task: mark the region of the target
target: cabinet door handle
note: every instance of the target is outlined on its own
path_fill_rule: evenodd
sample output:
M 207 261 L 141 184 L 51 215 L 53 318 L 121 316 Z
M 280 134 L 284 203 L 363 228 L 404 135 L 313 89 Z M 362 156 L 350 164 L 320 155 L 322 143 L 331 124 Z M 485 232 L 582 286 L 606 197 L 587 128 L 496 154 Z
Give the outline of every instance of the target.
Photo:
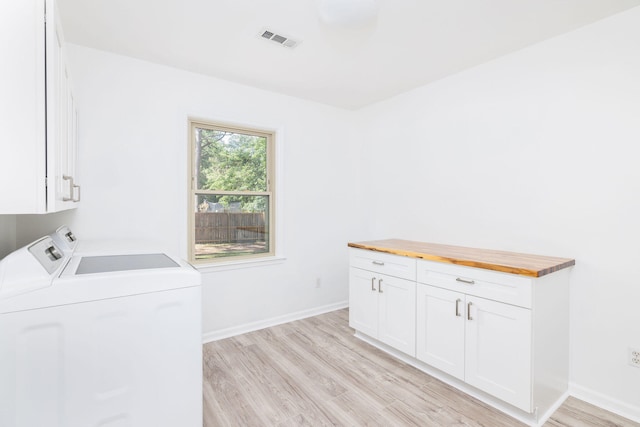
M 74 186 L 73 176 L 63 175 L 63 180 L 69 181 L 69 196 L 71 197 L 67 197 L 63 196 L 62 200 L 65 201 L 74 201 L 74 190 L 75 184 Z
M 463 279 L 458 277 L 457 279 L 456 277 L 456 281 L 468 284 L 473 284 L 475 283 L 474 280 L 469 280 Z
M 471 316 L 471 310 L 472 302 L 469 302 L 467 305 L 467 319 L 469 320 L 473 320 L 473 318 Z
M 63 180 L 69 181 L 69 196 L 71 197 L 67 197 L 63 196 L 63 201 L 66 201 L 79 202 L 81 198 L 80 187 L 79 185 L 74 184 L 74 180 L 72 176 L 64 175 L 63 176 Z M 77 199 L 75 196 L 76 192 L 75 189 L 77 189 Z
M 384 262 L 378 261 L 373 261 L 371 262 L 375 265 L 381 266 L 384 266 Z
M 73 192 L 73 189 L 77 189 L 77 198 L 73 197 L 75 196 L 75 192 L 72 193 L 72 201 L 75 202 L 80 202 L 81 198 L 81 189 L 80 185 L 73 185 L 72 190 Z
M 455 305 L 455 313 L 456 317 L 460 317 L 461 315 L 459 309 L 459 304 L 462 300 L 461 299 L 457 299 Z
M 374 283 L 376 279 L 375 277 L 372 277 L 371 282 L 371 289 L 372 291 L 376 291 L 376 289 L 374 285 Z
M 378 291 L 379 293 L 383 293 L 382 286 L 381 287 L 383 279 L 379 279 L 378 282 Z

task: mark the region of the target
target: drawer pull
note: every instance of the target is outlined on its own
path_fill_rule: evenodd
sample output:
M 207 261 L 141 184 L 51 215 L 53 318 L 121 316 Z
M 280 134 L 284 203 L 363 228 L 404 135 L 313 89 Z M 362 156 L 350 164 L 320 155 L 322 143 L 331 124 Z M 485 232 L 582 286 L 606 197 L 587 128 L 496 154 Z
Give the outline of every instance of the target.
M 374 285 L 376 279 L 374 276 L 371 280 L 371 289 L 372 291 L 376 291 L 376 289 Z
M 455 313 L 456 317 L 460 317 L 461 315 L 459 309 L 459 304 L 462 300 L 461 299 L 457 299 L 455 305 Z
M 378 261 L 373 261 L 371 262 L 375 265 L 381 266 L 384 266 L 384 262 Z
M 378 282 L 378 291 L 379 293 L 383 293 L 381 284 L 382 284 L 383 279 L 379 279 Z
M 472 304 L 470 301 L 467 305 L 467 319 L 471 321 L 473 318 L 471 316 L 471 308 Z
M 469 280 L 463 279 L 458 277 L 457 279 L 456 277 L 456 281 L 468 284 L 473 284 L 475 283 L 474 280 Z

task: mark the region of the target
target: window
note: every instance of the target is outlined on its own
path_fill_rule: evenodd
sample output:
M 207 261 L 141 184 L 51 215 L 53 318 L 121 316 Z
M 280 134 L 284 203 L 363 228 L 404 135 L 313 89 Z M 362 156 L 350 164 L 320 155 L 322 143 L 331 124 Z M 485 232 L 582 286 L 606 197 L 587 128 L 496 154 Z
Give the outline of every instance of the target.
M 274 241 L 274 133 L 263 130 L 240 128 L 194 121 L 190 121 L 190 145 L 191 149 L 190 172 L 191 181 L 189 214 L 190 222 L 190 261 L 200 263 L 269 256 L 275 254 Z

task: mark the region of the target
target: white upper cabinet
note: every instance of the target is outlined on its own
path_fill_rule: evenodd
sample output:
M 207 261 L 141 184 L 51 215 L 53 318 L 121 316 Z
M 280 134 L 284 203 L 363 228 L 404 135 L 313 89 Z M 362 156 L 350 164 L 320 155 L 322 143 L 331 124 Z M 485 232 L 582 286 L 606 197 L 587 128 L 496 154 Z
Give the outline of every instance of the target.
M 23 214 L 55 212 L 76 207 L 81 195 L 76 173 L 77 159 L 77 114 L 70 76 L 65 56 L 64 39 L 54 0 L 7 0 L 0 2 L 0 35 L 3 41 L 1 49 L 3 65 L 0 69 L 0 168 L 0 214 Z

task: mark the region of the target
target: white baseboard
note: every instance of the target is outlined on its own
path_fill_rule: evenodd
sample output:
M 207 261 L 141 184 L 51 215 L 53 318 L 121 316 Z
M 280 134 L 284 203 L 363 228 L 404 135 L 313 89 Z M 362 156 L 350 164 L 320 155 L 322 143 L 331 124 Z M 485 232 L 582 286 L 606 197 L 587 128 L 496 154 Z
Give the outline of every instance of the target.
M 569 383 L 570 394 L 574 397 L 626 418 L 635 422 L 640 423 L 640 407 L 629 404 L 618 400 L 588 388 L 573 383 Z
M 341 302 L 327 305 L 292 313 L 263 320 L 244 324 L 220 330 L 203 333 L 202 342 L 206 343 L 235 336 L 250 332 L 298 320 L 345 308 L 349 306 L 348 301 Z

